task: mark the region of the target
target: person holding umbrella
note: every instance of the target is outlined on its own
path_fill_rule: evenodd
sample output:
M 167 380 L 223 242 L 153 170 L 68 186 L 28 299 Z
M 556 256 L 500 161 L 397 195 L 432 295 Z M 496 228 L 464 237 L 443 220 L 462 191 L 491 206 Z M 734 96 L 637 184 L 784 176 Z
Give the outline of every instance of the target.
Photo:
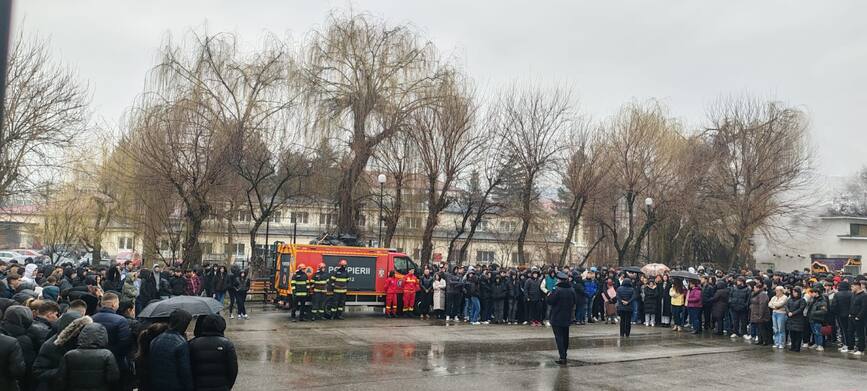
M 549 292 L 546 298 L 546 302 L 550 307 L 550 314 L 549 319 L 558 349 L 559 357 L 556 363 L 562 365 L 567 364 L 567 352 L 569 344 L 569 328 L 571 324 L 573 312 L 576 302 L 576 294 L 568 281 L 569 277 L 566 273 L 562 272 L 556 273 L 557 283 L 555 286 L 562 289 L 554 289 Z

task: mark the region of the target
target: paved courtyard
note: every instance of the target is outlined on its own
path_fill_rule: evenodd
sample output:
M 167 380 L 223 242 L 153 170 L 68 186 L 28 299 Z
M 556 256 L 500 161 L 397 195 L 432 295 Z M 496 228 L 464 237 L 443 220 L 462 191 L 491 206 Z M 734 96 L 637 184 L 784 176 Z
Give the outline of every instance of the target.
M 238 350 L 240 371 L 236 390 L 314 389 L 357 390 L 574 390 L 684 389 L 695 387 L 717 389 L 754 388 L 846 390 L 867 390 L 867 358 L 859 359 L 829 350 L 825 352 L 806 351 L 796 354 L 752 346 L 741 339 L 733 341 L 727 337 L 678 335 L 666 329 L 634 326 L 632 339 L 619 340 L 617 326 L 600 324 L 572 328 L 569 366 L 561 368 L 552 361 L 558 357 L 550 329 L 524 326 L 473 326 L 462 324 L 444 327 L 442 321 L 423 321 L 416 319 L 385 319 L 373 313 L 352 313 L 343 321 L 291 323 L 287 313 L 251 304 L 251 320 L 229 320 L 227 336 L 233 340 Z

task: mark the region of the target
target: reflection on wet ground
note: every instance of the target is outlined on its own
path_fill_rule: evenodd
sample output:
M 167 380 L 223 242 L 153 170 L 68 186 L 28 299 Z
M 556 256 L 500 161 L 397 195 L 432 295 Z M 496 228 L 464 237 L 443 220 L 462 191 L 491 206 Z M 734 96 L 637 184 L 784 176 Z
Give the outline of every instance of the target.
M 285 313 L 262 310 L 249 321 L 230 321 L 227 335 L 235 342 L 240 362 L 239 389 L 271 389 L 290 387 L 337 389 L 379 389 L 400 384 L 402 380 L 413 379 L 418 390 L 447 388 L 467 382 L 474 383 L 472 389 L 548 389 L 595 388 L 630 389 L 639 384 L 686 385 L 699 368 L 708 369 L 702 373 L 722 385 L 742 379 L 744 367 L 774 373 L 811 368 L 816 357 L 777 352 L 753 346 L 740 340 L 707 336 L 677 335 L 668 329 L 635 327 L 632 338 L 622 340 L 616 337 L 618 326 L 596 325 L 572 329 L 569 366 L 564 369 L 553 362 L 557 355 L 550 329 L 521 326 L 476 326 L 460 325 L 444 327 L 442 322 L 411 319 L 388 320 L 368 314 L 355 314 L 341 322 L 290 323 Z M 829 353 L 821 356 L 838 375 L 861 376 L 865 362 Z M 623 383 L 609 379 L 633 378 L 640 374 L 641 383 Z M 784 385 L 793 380 L 781 375 L 778 380 Z M 725 365 L 732 362 L 741 362 L 742 366 Z M 838 385 L 845 385 L 847 380 L 839 380 Z M 480 377 L 486 380 L 475 384 Z

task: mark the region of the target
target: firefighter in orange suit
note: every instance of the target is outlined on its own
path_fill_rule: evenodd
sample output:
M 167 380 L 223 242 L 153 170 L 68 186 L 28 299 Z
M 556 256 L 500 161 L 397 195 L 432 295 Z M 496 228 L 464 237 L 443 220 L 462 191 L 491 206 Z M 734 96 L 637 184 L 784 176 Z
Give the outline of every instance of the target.
M 385 309 L 385 313 L 387 317 L 396 317 L 398 306 L 398 299 L 397 299 L 400 288 L 400 280 L 395 277 L 395 271 L 390 271 L 385 283 L 386 300 Z
M 404 278 L 403 285 L 403 313 L 408 316 L 414 311 L 415 295 L 419 288 L 419 280 L 415 275 L 413 269 L 410 269 L 408 273 Z

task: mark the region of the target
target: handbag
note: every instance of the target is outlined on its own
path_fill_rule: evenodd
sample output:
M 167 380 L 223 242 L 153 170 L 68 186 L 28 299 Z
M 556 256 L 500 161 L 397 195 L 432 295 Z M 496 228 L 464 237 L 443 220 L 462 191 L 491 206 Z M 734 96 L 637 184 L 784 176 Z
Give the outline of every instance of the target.
M 828 337 L 832 335 L 833 329 L 831 325 L 829 324 L 827 325 L 825 325 L 821 326 L 820 331 L 823 336 Z

